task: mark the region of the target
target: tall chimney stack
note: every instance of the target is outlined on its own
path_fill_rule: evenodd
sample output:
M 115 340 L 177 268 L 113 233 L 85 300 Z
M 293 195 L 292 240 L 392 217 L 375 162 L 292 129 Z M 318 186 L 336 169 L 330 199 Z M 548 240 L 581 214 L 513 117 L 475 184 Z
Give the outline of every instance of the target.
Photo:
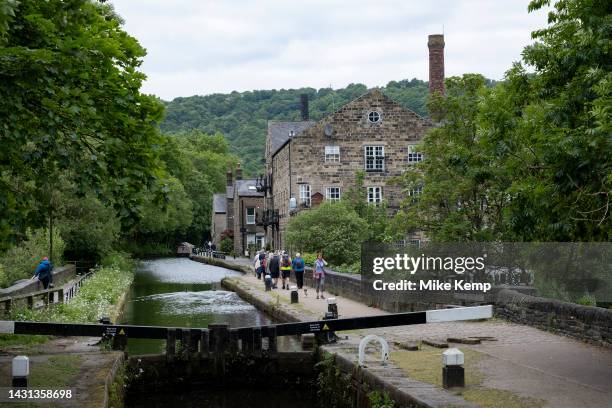
M 444 95 L 444 35 L 442 34 L 435 34 L 433 35 L 429 35 L 428 41 L 429 55 L 429 90 L 431 94 L 437 92 Z
M 302 94 L 300 95 L 301 103 L 301 113 L 302 121 L 308 121 L 309 119 L 309 104 L 308 95 L 306 94 Z
M 226 175 L 226 181 L 227 179 L 226 185 L 229 187 L 231 187 L 233 184 L 232 170 L 230 169 L 228 169 Z
M 236 180 L 242 180 L 242 170 L 240 166 L 240 163 L 238 163 L 237 166 L 235 173 Z

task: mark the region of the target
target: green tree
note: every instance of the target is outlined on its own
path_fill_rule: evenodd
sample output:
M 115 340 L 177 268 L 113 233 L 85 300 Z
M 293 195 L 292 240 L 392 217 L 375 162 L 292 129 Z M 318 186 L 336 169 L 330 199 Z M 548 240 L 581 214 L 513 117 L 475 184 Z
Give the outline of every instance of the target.
M 436 112 L 440 124 L 428 133 L 418 148 L 424 155 L 425 160 L 409 167 L 405 173 L 398 181 L 407 195 L 394 222 L 400 231 L 422 230 L 432 239 L 438 241 L 483 241 L 501 238 L 504 230 L 502 215 L 506 202 L 504 190 L 508 187 L 508 178 L 504 169 L 494 164 L 491 148 L 486 139 L 480 136 L 479 114 L 489 91 L 482 76 L 475 74 L 467 74 L 461 77 L 446 78 L 446 96 L 433 96 L 429 104 L 431 112 Z
M 161 118 L 163 107 L 155 98 L 141 94 L 139 90 L 145 75 L 137 71 L 145 52 L 138 42 L 121 29 L 121 21 L 110 6 L 89 0 L 47 1 L 2 1 L 0 8 L 0 130 L 0 242 L 4 248 L 30 225 L 46 224 L 45 216 L 52 210 L 45 197 L 47 191 L 54 188 L 54 179 L 69 171 L 77 190 L 83 194 L 87 191 L 107 193 L 106 200 L 114 205 L 125 226 L 133 223 L 138 213 L 138 192 L 154 183 L 159 174 L 158 151 L 160 141 L 157 123 Z M 13 181 L 22 180 L 23 189 Z
M 335 265 L 352 264 L 360 261 L 360 253 L 361 245 L 368 230 L 368 225 L 353 209 L 343 202 L 337 203 L 324 202 L 317 207 L 299 214 L 291 219 L 287 228 L 286 241 L 288 247 L 304 252 L 312 252 L 323 251 L 326 260 Z

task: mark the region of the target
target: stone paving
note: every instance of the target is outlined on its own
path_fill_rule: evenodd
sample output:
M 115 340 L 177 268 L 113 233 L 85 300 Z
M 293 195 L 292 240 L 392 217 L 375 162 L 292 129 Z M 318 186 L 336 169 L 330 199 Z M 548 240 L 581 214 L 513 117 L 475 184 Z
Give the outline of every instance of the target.
M 477 366 L 485 374 L 484 387 L 507 390 L 519 395 L 545 400 L 545 406 L 574 408 L 579 407 L 612 407 L 612 350 L 584 343 L 527 326 L 510 323 L 496 318 L 485 322 L 458 322 L 426 324 L 363 330 L 359 334 L 379 334 L 392 343 L 410 341 L 417 342 L 424 339 L 436 339 L 445 340 L 449 337 L 491 337 L 492 341 L 485 341 L 476 345 L 450 345 L 462 348 L 470 348 L 487 356 Z M 335 295 L 341 317 L 363 316 L 387 313 L 386 312 Z M 313 289 L 309 287 L 307 298 L 300 292 L 300 308 L 305 320 L 309 315 L 314 319 L 320 318 L 327 309 L 326 300 L 315 299 Z M 263 282 L 248 274 L 238 279 L 242 285 L 258 291 L 263 290 Z M 278 293 L 280 302 L 288 303 L 289 292 L 278 288 L 271 293 Z M 243 259 L 236 262 L 246 266 L 250 261 Z

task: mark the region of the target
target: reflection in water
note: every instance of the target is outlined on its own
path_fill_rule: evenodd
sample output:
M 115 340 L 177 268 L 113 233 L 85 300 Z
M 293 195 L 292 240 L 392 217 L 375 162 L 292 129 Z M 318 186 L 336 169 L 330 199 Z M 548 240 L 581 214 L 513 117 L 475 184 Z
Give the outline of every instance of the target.
M 228 276 L 239 276 L 240 273 L 223 268 L 195 262 L 185 258 L 176 259 L 162 259 L 143 262 L 137 271 L 131 291 L 130 299 L 124 311 L 123 322 L 129 324 L 178 327 L 205 327 L 213 323 L 223 323 L 235 327 L 269 324 L 271 320 L 232 292 L 218 290 L 220 280 Z M 130 355 L 159 353 L 163 351 L 165 343 L 163 340 L 150 340 L 128 339 L 128 351 Z

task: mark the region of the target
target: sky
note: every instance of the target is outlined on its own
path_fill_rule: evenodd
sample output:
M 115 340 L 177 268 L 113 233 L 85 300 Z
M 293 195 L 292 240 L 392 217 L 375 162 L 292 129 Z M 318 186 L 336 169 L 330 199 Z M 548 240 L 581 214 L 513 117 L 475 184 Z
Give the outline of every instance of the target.
M 140 69 L 148 76 L 141 90 L 171 101 L 175 97 L 260 89 L 344 87 L 351 83 L 363 83 L 370 87 L 383 86 L 390 81 L 416 78 L 428 81 L 428 34 L 445 34 L 445 76 L 476 72 L 492 79 L 501 79 L 514 61 L 520 60 L 523 47 L 531 43 L 531 31 L 546 26 L 546 11 L 527 13 L 528 0 L 308 0 L 230 0 L 220 1 L 198 0 L 110 0 L 125 22 L 124 29 L 148 50 Z

